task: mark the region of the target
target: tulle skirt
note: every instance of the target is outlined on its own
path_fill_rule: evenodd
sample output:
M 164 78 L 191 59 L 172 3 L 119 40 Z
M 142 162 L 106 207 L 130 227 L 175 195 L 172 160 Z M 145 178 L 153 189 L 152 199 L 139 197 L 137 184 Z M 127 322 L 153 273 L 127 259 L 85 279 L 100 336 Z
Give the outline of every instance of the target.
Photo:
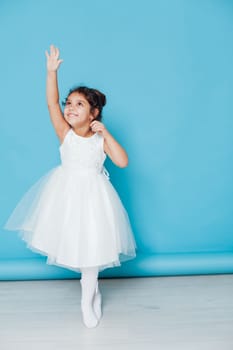
M 65 168 L 61 165 L 51 170 L 38 180 L 23 196 L 10 216 L 4 227 L 8 231 L 18 231 L 21 238 L 27 243 L 27 247 L 33 251 L 47 256 L 47 263 L 67 268 L 79 272 L 82 267 L 94 267 L 98 266 L 100 271 L 110 267 L 120 266 L 122 262 L 135 257 L 136 244 L 127 213 L 116 191 L 107 177 L 104 173 L 81 172 L 74 169 Z

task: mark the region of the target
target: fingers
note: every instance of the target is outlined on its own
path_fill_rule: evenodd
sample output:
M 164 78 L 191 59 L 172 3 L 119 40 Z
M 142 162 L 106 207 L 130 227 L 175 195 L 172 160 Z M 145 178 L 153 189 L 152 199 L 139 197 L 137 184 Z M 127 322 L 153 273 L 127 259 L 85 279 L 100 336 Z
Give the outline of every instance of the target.
M 56 53 L 57 58 L 58 58 L 60 53 L 59 54 L 59 50 L 60 49 L 56 48 L 55 47 Z
M 50 55 L 53 56 L 54 56 L 54 53 L 55 49 L 54 45 L 50 45 Z
M 50 51 L 49 53 L 46 49 L 45 54 L 46 56 L 48 61 L 57 61 L 58 67 L 63 61 L 63 59 L 59 59 L 60 52 L 58 48 L 53 45 L 50 45 Z
M 50 45 L 50 51 L 49 53 L 46 49 L 45 54 L 47 58 L 48 59 L 53 56 L 54 56 L 54 46 L 52 45 Z
M 60 65 L 63 61 L 63 59 L 59 59 L 61 60 L 58 60 L 58 65 Z
M 59 53 L 60 55 L 59 49 L 53 45 L 50 45 L 50 56 L 57 59 L 59 58 Z
M 53 48 L 54 50 L 54 57 L 57 58 L 59 57 L 59 52 L 58 48 L 54 46 Z
M 94 121 L 93 120 L 90 124 L 91 128 L 93 128 L 97 126 L 98 126 L 98 122 Z
M 91 123 L 91 125 L 102 125 L 104 124 L 96 120 L 93 120 Z
M 91 122 L 90 126 L 92 130 L 92 131 L 97 132 L 102 132 L 106 129 L 105 128 L 104 124 L 98 121 L 95 120 Z

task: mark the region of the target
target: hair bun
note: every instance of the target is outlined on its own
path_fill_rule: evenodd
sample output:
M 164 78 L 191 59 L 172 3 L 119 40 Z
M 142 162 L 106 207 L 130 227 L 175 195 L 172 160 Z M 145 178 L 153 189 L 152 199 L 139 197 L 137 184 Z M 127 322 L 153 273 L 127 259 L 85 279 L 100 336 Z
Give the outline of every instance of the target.
M 99 100 L 102 106 L 102 107 L 106 105 L 106 97 L 103 93 L 98 90 L 94 89 L 94 91 L 98 97 Z

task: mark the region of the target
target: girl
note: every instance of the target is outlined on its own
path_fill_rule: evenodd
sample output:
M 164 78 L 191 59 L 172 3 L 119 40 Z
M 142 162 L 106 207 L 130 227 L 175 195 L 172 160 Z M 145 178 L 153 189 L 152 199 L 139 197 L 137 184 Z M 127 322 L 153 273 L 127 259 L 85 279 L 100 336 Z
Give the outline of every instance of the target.
M 135 257 L 136 245 L 127 214 L 118 195 L 109 180 L 108 173 L 103 165 L 107 154 L 118 167 L 127 167 L 128 159 L 126 152 L 105 127 L 101 121 L 102 115 L 102 109 L 106 102 L 105 95 L 98 90 L 82 86 L 72 89 L 65 100 L 64 115 L 59 104 L 59 96 L 57 80 L 57 71 L 62 61 L 59 57 L 59 50 L 51 44 L 50 53 L 46 51 L 47 61 L 47 102 L 52 124 L 60 141 L 60 150 L 61 164 L 48 172 L 33 185 L 23 197 L 10 216 L 4 228 L 8 230 L 17 230 L 25 241 L 30 249 L 47 256 L 47 264 L 52 264 L 64 267 L 81 273 L 81 308 L 84 325 L 89 328 L 96 327 L 102 315 L 101 304 L 101 296 L 98 285 L 98 273 L 106 268 L 119 266 L 121 262 Z

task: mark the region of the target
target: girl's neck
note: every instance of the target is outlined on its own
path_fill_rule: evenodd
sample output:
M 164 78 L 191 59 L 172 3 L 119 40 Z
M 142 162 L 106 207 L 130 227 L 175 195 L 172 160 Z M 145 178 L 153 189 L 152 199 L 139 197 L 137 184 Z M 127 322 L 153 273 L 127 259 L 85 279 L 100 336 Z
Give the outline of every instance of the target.
M 80 136 L 85 137 L 89 137 L 93 135 L 94 134 L 90 128 L 89 125 L 88 127 L 78 128 L 76 127 L 75 129 L 74 127 L 72 128 L 75 133 Z

